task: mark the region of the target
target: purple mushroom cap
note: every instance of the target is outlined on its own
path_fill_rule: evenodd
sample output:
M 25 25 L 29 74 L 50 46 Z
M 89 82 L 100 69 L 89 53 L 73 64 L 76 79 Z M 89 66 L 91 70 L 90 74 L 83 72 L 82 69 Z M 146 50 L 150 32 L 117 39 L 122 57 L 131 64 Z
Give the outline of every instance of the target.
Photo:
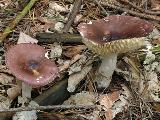
M 20 80 L 21 80 L 30 85 L 33 87 L 38 87 L 43 86 L 49 83 L 55 79 L 58 75 L 60 73 L 58 73 L 59 71 L 54 61 L 50 60 L 45 57 L 45 49 L 42 47 L 38 45 L 29 43 L 21 43 L 23 44 L 18 44 L 11 47 L 7 52 L 5 57 L 6 63 L 7 66 L 16 77 Z
M 137 49 L 144 45 L 144 43 L 142 43 L 142 39 L 140 39 L 139 38 L 147 36 L 153 31 L 153 25 L 149 22 L 145 20 L 141 19 L 137 17 L 128 16 L 122 15 L 113 15 L 97 20 L 94 20 L 88 23 L 80 23 L 78 27 L 78 29 L 83 38 L 83 40 L 82 40 L 87 46 L 100 54 L 102 53 L 98 51 L 102 51 L 104 55 L 105 53 L 108 54 L 108 52 L 118 52 L 118 51 L 122 52 L 126 52 L 132 50 Z M 141 41 L 140 45 L 138 42 L 141 40 Z M 118 48 L 116 51 L 116 47 Z

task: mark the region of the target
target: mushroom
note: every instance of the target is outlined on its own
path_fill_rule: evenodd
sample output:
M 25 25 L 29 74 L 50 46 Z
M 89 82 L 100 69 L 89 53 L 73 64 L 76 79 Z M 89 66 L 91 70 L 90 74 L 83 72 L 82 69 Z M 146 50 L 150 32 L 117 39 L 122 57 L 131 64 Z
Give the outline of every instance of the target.
M 78 29 L 80 33 L 83 38 L 82 40 L 85 45 L 90 49 L 102 56 L 102 61 L 101 65 L 99 69 L 99 73 L 103 76 L 103 79 L 106 79 L 111 80 L 112 75 L 116 67 L 117 57 L 118 53 L 123 53 L 135 50 L 140 48 L 146 45 L 146 36 L 147 36 L 151 33 L 153 29 L 153 25 L 149 22 L 136 17 L 121 15 L 111 15 L 113 16 L 109 16 L 102 19 L 91 21 L 88 23 L 80 23 L 78 27 Z M 104 86 L 107 87 L 111 81 L 107 81 L 105 85 L 104 82 L 99 82 L 100 86 Z
M 8 50 L 5 57 L 6 57 L 6 65 L 17 78 L 30 85 L 33 87 L 38 87 L 43 86 L 54 80 L 58 75 L 58 71 L 59 71 L 55 63 L 45 57 L 45 52 L 44 48 L 38 45 L 29 43 L 23 43 L 12 46 L 9 50 Z

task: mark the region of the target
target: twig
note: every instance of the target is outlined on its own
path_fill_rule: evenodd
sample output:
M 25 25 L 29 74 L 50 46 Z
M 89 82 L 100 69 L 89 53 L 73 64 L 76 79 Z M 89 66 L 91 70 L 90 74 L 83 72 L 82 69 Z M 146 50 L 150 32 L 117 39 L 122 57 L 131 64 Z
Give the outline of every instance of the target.
M 127 0 L 119 0 L 130 5 L 134 8 L 142 12 L 144 12 L 148 14 L 157 15 L 159 15 L 160 13 L 160 12 L 155 12 L 148 10 L 143 9 L 137 6 L 131 2 Z
M 82 1 L 83 0 L 75 0 L 72 11 L 71 11 L 69 15 L 68 20 L 62 31 L 65 33 L 67 33 L 69 30 L 71 25 L 74 21 L 75 18 L 77 14 L 80 9 Z
M 99 2 L 100 1 L 94 0 L 96 4 L 100 7 L 105 14 L 105 15 L 109 16 L 109 14 L 103 7 Z
M 67 34 L 63 33 L 65 34 L 55 33 L 38 33 L 36 34 L 36 38 L 37 38 L 39 43 L 51 43 L 58 42 L 67 43 L 65 44 L 70 43 L 82 44 L 82 37 L 80 35 L 76 34 Z
M 110 7 L 108 8 L 116 9 L 117 10 L 126 12 L 130 14 L 144 18 L 153 20 L 160 21 L 160 17 L 151 15 L 149 15 L 142 13 L 136 12 L 131 10 L 125 9 L 127 8 L 123 8 L 110 4 L 109 4 L 106 2 L 101 3 L 105 6 Z
M 0 109 L 0 113 L 5 113 L 8 112 L 6 113 L 16 112 L 25 111 L 40 110 L 58 110 L 65 109 L 63 110 L 68 109 L 94 109 L 98 107 L 95 105 L 54 105 L 52 106 L 44 106 L 32 107 L 28 107 L 16 108 L 4 109 Z
M 39 0 L 30 0 L 30 1 L 27 5 L 22 11 L 21 13 L 20 11 L 20 14 L 7 26 L 2 34 L 2 36 L 0 36 L 0 42 L 4 42 L 3 41 L 12 31 L 15 27 L 22 19 L 29 11 L 35 3 L 36 2 Z

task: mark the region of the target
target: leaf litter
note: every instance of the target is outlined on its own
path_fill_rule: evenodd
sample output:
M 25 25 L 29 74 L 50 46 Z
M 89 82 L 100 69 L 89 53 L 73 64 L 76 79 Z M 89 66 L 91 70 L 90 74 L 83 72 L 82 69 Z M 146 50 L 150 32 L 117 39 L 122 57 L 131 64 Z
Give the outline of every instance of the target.
M 65 114 L 69 113 L 73 116 L 75 115 L 71 113 L 76 113 L 76 115 L 86 119 L 93 120 L 108 120 L 117 119 L 122 116 L 124 117 L 121 119 L 135 119 L 137 118 L 142 119 L 149 115 L 150 118 L 154 117 L 155 110 L 159 110 L 158 104 L 155 108 L 150 106 L 153 104 L 160 101 L 159 96 L 160 85 L 159 81 L 160 75 L 160 65 L 159 48 L 154 46 L 159 44 L 159 37 L 157 37 L 155 41 L 152 43 L 148 49 L 142 49 L 135 53 L 127 54 L 120 56 L 117 65 L 122 67 L 117 67 L 114 74 L 113 78 L 118 77 L 119 81 L 112 80 L 113 86 L 110 85 L 108 88 L 97 88 L 96 84 L 93 80 L 95 74 L 96 75 L 97 69 L 100 63 L 99 58 L 95 57 L 95 54 L 90 51 L 88 51 L 85 45 L 75 45 L 73 44 L 65 45 L 65 43 L 53 43 L 45 44 L 40 44 L 45 47 L 49 55 L 49 58 L 56 60 L 56 63 L 59 67 L 61 74 L 60 76 L 67 73 L 68 84 L 66 88 L 70 93 L 72 95 L 64 101 L 63 105 L 83 105 L 84 107 L 88 105 L 93 105 L 98 107 L 90 111 L 80 110 L 86 113 L 82 114 L 73 109 L 65 110 Z M 36 9 L 31 10 L 31 13 L 36 13 L 33 18 L 26 16 L 20 25 L 17 26 L 9 38 L 9 39 L 14 41 L 18 39 L 17 44 L 22 43 L 36 43 L 39 41 L 33 38 L 37 32 L 62 33 L 66 23 L 68 20 L 68 16 L 71 11 L 73 7 L 73 1 L 58 1 L 60 0 L 52 1 L 49 0 L 47 4 L 48 8 L 41 11 L 41 16 L 37 15 Z M 9 109 L 19 107 L 25 107 L 28 103 L 30 107 L 29 99 L 22 97 L 21 88 L 15 81 L 15 79 L 5 65 L 1 63 L 0 68 L 1 94 L 1 108 Z M 77 25 L 81 22 L 93 20 L 105 17 L 101 10 L 104 5 L 100 6 L 95 2 L 88 0 L 82 3 L 80 11 L 76 16 L 72 25 L 70 29 L 69 33 L 73 34 L 77 34 Z M 39 112 L 33 111 L 26 111 L 22 112 L 18 112 L 13 116 L 13 120 L 23 119 L 28 118 L 27 120 L 39 119 L 42 117 L 35 115 Z M 136 4 L 140 5 L 141 8 L 145 9 L 144 6 L 145 6 L 150 10 L 159 11 L 159 5 L 157 0 L 151 0 L 151 3 L 146 3 L 145 5 L 140 1 L 135 1 Z M 32 89 L 32 95 L 30 99 L 33 100 L 37 96 L 39 96 L 56 83 L 51 83 L 51 84 L 39 89 Z M 109 14 L 123 14 L 123 12 L 118 13 L 116 10 L 105 8 Z M 120 1 L 114 0 L 110 0 L 109 3 L 115 5 L 123 6 Z M 12 3 L 9 2 L 5 4 L 2 2 L 0 2 L 3 8 L 8 8 Z M 28 25 L 29 29 L 22 24 L 29 21 L 31 24 Z M 38 2 L 35 7 L 42 5 L 44 1 Z M 3 22 L 0 18 L 0 23 L 4 24 Z M 5 16 L 4 20 L 10 16 Z M 0 26 L 0 30 L 4 28 Z M 53 111 L 45 111 L 48 113 Z M 18 97 L 17 103 L 15 102 Z M 126 5 L 126 9 L 129 5 Z M 59 80 L 55 81 L 59 83 Z M 58 95 L 62 95 L 59 92 Z M 30 31 L 27 33 L 28 29 Z M 135 55 L 137 57 L 132 57 Z M 92 85 L 92 91 L 90 87 L 91 87 Z M 64 112 L 62 111 L 60 114 Z M 24 26 L 21 28 L 19 27 Z

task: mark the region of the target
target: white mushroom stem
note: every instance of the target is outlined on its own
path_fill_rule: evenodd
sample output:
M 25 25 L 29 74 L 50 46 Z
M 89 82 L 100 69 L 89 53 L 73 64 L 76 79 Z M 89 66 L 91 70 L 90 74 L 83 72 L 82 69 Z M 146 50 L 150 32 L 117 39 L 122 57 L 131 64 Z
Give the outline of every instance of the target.
M 97 77 L 100 77 L 95 80 L 97 81 L 99 87 L 108 87 L 110 83 L 113 73 L 116 68 L 117 58 L 117 54 L 115 53 L 108 55 L 102 58 L 102 62 L 100 67 L 99 68 L 99 72 L 100 76 Z M 98 81 L 96 80 L 98 79 Z
M 30 99 L 31 98 L 31 94 L 32 88 L 31 86 L 23 82 L 22 83 L 22 97 L 24 97 Z

